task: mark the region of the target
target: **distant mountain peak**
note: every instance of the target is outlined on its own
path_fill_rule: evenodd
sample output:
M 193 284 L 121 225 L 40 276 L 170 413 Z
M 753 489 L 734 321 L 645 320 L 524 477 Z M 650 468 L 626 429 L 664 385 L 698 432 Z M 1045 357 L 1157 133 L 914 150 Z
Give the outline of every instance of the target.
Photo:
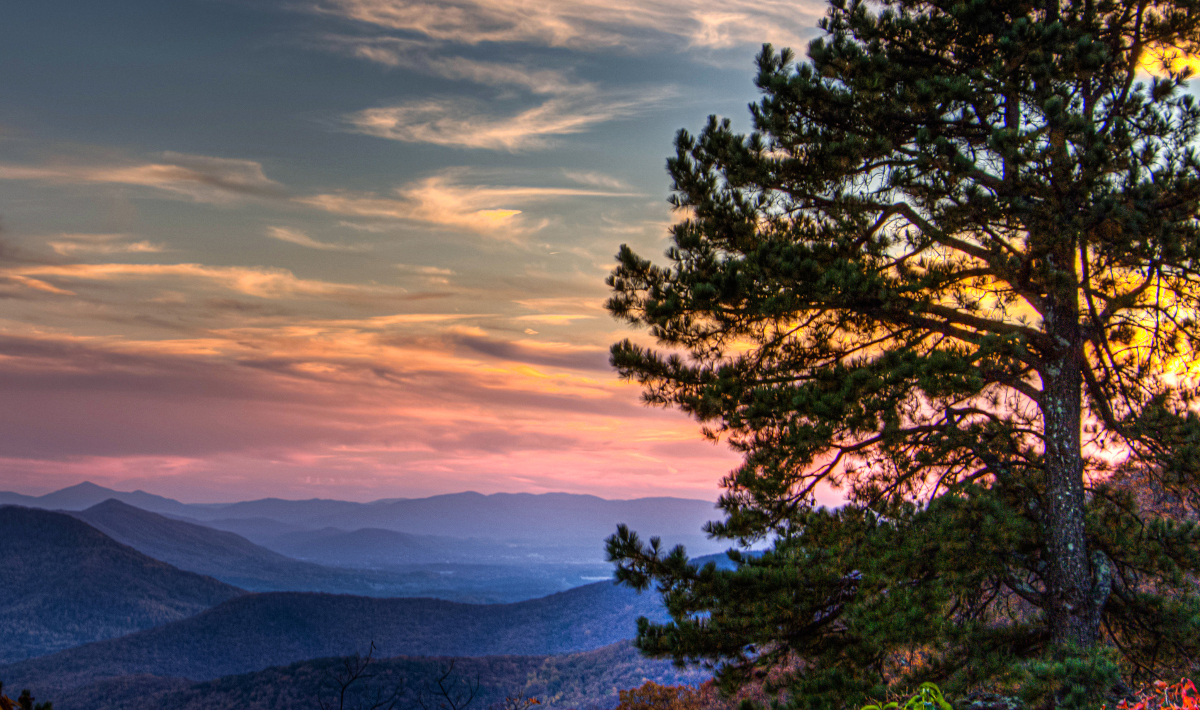
M 144 513 L 148 512 L 115 498 L 108 498 L 87 508 L 84 512 L 112 510 L 135 511 L 138 513 Z
M 95 484 L 89 481 L 85 481 L 74 485 L 66 487 L 55 492 L 55 493 L 82 492 L 100 492 L 117 493 L 117 491 Z

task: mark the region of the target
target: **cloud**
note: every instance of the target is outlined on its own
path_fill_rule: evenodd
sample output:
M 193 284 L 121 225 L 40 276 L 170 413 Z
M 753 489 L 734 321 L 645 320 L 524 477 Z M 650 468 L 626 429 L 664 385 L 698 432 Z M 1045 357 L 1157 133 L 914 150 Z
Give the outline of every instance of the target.
M 344 227 L 358 231 L 374 233 L 382 233 L 394 229 L 394 225 L 372 223 L 364 224 L 345 221 L 339 221 L 338 226 Z
M 298 230 L 275 226 L 268 226 L 266 233 L 268 237 L 313 249 L 332 251 L 363 251 L 370 248 L 366 245 L 353 245 L 338 243 L 329 243 L 319 241 Z
M 165 251 L 164 245 L 152 243 L 146 240 L 136 241 L 128 241 L 129 234 L 97 234 L 63 233 L 45 242 L 58 254 L 64 256 L 73 256 L 79 254 L 94 254 L 107 255 L 127 253 L 159 253 Z
M 517 219 L 523 212 L 521 208 L 556 200 L 584 197 L 628 197 L 630 193 L 572 188 L 518 187 L 464 184 L 455 180 L 459 173 L 451 171 L 443 174 L 432 176 L 397 189 L 394 197 L 383 197 L 367 193 L 334 193 L 295 198 L 299 203 L 337 214 L 363 217 L 414 220 L 485 234 L 512 235 L 519 226 Z
M 386 36 L 361 36 L 330 34 L 324 34 L 311 43 L 317 48 L 391 67 L 412 67 L 418 57 L 428 56 L 428 52 L 433 46 L 430 42 Z
M 403 67 L 454 81 L 467 81 L 492 89 L 511 86 L 531 95 L 549 97 L 535 105 L 515 112 L 496 112 L 493 107 L 495 103 L 461 98 L 432 98 L 395 105 L 369 108 L 342 117 L 351 131 L 386 139 L 463 148 L 501 150 L 514 152 L 552 147 L 554 137 L 585 132 L 596 124 L 631 116 L 655 108 L 676 93 L 675 88 L 602 93 L 594 83 L 578 80 L 564 70 L 537 68 L 522 64 L 481 61 L 459 56 L 447 56 L 433 43 L 383 36 L 364 36 L 326 35 L 317 46 L 393 67 Z
M 593 171 L 579 171 L 563 170 L 563 175 L 569 179 L 577 183 L 591 186 L 616 190 L 628 190 L 629 186 L 624 182 L 614 177 Z
M 40 306 L 39 316 L 0 323 L 0 381 L 9 405 L 0 416 L 0 463 L 8 471 L 36 471 L 41 480 L 101 470 L 117 477 L 167 466 L 190 482 L 247 471 L 284 491 L 309 475 L 379 482 L 434 492 L 477 487 L 483 475 L 548 476 L 547 487 L 592 490 L 646 490 L 636 479 L 660 480 L 663 491 L 708 490 L 733 458 L 701 442 L 694 425 L 679 415 L 640 407 L 637 388 L 620 383 L 609 372 L 603 347 L 504 339 L 479 324 L 561 324 L 569 314 L 588 309 L 587 303 L 538 301 L 533 316 L 506 316 L 511 295 L 485 289 L 458 303 L 465 312 L 448 312 L 457 304 L 414 300 L 397 287 L 339 284 L 299 278 L 285 270 L 188 264 L 23 264 L 0 268 L 0 273 L 45 296 L 16 306 Z M 91 337 L 63 334 L 61 315 L 101 332 L 108 316 L 129 319 L 118 335 Z M 695 482 L 664 478 L 668 459 L 654 447 L 679 446 L 669 464 L 695 472 Z M 396 270 L 432 278 L 452 275 L 444 267 L 405 263 Z M 348 317 L 343 304 L 351 298 L 367 306 L 362 317 Z M 566 467 L 591 479 L 585 484 L 555 477 Z M 239 491 L 267 484 L 228 480 Z M 485 302 L 494 313 L 468 310 Z
M 500 85 L 521 87 L 535 94 L 565 95 L 594 93 L 593 84 L 573 79 L 561 71 L 531 68 L 525 65 L 485 62 L 459 57 L 437 57 L 428 59 L 425 64 L 428 70 L 439 76 L 450 79 L 465 80 L 484 85 Z
M 456 272 L 450 269 L 431 266 L 425 266 L 406 264 L 396 264 L 395 267 L 404 272 L 430 276 L 446 276 L 455 275 Z
M 452 80 L 464 80 L 483 85 L 494 86 L 498 85 L 519 87 L 536 94 L 564 95 L 594 91 L 592 84 L 571 78 L 566 72 L 518 64 L 482 61 L 458 56 L 446 56 L 440 53 L 441 48 L 432 43 L 386 36 L 324 35 L 317 43 L 318 47 L 392 67 L 401 67 Z
M 537 315 L 529 315 L 516 317 L 514 320 L 558 325 L 569 324 L 576 320 L 587 320 L 597 318 L 593 315 L 571 314 L 539 314 Z
M 532 341 L 506 341 L 472 335 L 461 335 L 454 338 L 457 344 L 471 351 L 499 359 L 549 367 L 608 373 L 610 370 L 608 350 L 599 348 L 575 346 L 562 343 L 540 343 Z
M 425 266 L 399 263 L 395 265 L 397 269 L 403 273 L 421 277 L 427 282 L 433 284 L 450 284 L 449 277 L 456 275 L 456 272 L 450 269 L 431 266 Z
M 244 295 L 267 299 L 303 297 L 326 298 L 358 298 L 369 297 L 383 300 L 405 298 L 407 293 L 402 289 L 373 285 L 342 284 L 296 277 L 292 272 L 281 268 L 255 267 L 218 267 L 192 263 L 170 264 L 122 264 L 110 263 L 22 266 L 0 271 L 0 275 L 37 289 L 60 293 L 72 293 L 62 286 L 80 282 L 120 282 L 125 285 L 134 280 L 156 280 L 177 284 L 182 280 L 199 281 Z
M 579 373 L 601 367 L 601 352 L 559 344 L 511 343 L 470 335 L 413 338 L 315 322 L 294 333 L 248 328 L 218 334 L 223 344 L 125 342 L 73 337 L 17 337 L 0 333 L 0 382 L 11 405 L 0 418 L 0 456 L 198 456 L 238 452 L 324 451 L 327 458 L 394 449 L 392 442 L 417 441 L 426 452 L 448 457 L 480 449 L 498 452 L 572 450 L 585 438 L 589 420 L 629 416 L 654 419 L 630 397 L 613 398 L 612 385 Z M 545 372 L 529 365 L 547 367 L 559 372 Z
M 527 298 L 515 300 L 517 304 L 532 310 L 561 312 L 566 311 L 573 311 L 579 314 L 587 314 L 590 318 L 608 314 L 604 304 L 606 300 L 604 297 L 597 298 L 582 296 L 570 296 L 568 297 Z
M 347 115 L 344 119 L 353 132 L 393 140 L 461 148 L 499 150 L 513 152 L 544 149 L 554 146 L 553 137 L 582 133 L 601 123 L 642 113 L 659 105 L 675 91 L 671 87 L 651 92 L 606 96 L 582 92 L 578 95 L 554 97 L 519 112 L 507 114 L 493 113 L 484 102 L 460 98 L 427 99 L 394 106 L 371 108 Z
M 36 165 L 0 163 L 0 179 L 32 181 L 56 184 L 115 184 L 150 188 L 190 198 L 199 202 L 219 203 L 247 197 L 268 198 L 284 197 L 285 192 L 280 184 L 266 177 L 259 162 L 165 152 L 160 155 L 163 162 L 91 164 L 58 162 Z
M 802 49 L 826 6 L 813 0 L 727 0 L 717 5 L 707 0 L 561 0 L 532 3 L 519 0 L 318 0 L 311 9 L 387 29 L 416 33 L 435 40 L 467 44 L 490 42 L 515 42 L 576 49 L 596 49 L 618 47 L 638 50 L 660 44 L 665 36 L 694 48 L 713 49 L 756 45 L 766 42 Z

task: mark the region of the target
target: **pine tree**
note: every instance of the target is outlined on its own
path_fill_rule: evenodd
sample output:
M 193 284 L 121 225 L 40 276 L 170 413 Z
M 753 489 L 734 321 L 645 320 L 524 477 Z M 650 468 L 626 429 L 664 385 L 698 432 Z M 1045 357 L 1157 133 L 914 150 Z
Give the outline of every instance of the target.
M 661 351 L 627 340 L 612 347 L 612 362 L 623 377 L 640 382 L 648 403 L 682 409 L 744 455 L 744 463 L 723 480 L 723 520 L 709 525 L 711 535 L 738 541 L 769 540 L 772 549 L 731 572 L 696 566 L 623 528 L 608 542 L 619 580 L 642 589 L 656 581 L 674 620 L 639 626 L 638 646 L 648 654 L 719 664 L 723 682 L 734 684 L 758 668 L 793 665 L 792 702 L 804 707 L 839 707 L 932 679 L 952 692 L 1015 684 L 1030 699 L 1071 707 L 1134 678 L 1187 668 L 1200 657 L 1200 603 L 1194 591 L 1200 534 L 1195 525 L 1140 509 L 1134 494 L 1103 482 L 1118 467 L 1187 497 L 1200 479 L 1200 420 L 1192 412 L 1191 370 L 1200 344 L 1200 164 L 1194 151 L 1200 120 L 1182 56 L 1200 47 L 1200 1 L 834 0 L 805 61 L 766 45 L 758 59 L 761 100 L 750 107 L 755 132 L 742 136 L 713 116 L 698 136 L 680 130 L 669 166 L 675 206 L 684 212 L 662 268 L 621 247 L 608 307 L 616 317 L 649 330 Z M 840 488 L 849 502 L 835 511 L 818 508 L 814 496 L 823 487 Z

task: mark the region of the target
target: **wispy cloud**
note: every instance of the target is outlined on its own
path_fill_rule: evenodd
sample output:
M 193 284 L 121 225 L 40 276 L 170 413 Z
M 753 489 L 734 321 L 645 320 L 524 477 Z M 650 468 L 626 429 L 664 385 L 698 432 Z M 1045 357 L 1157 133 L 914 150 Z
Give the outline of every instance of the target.
M 359 245 L 323 242 L 315 239 L 300 230 L 276 226 L 269 226 L 266 231 L 267 237 L 313 249 L 331 251 L 363 251 L 370 248 L 366 245 Z
M 51 289 L 68 294 L 70 285 L 75 282 L 128 282 L 132 280 L 160 280 L 178 285 L 182 281 L 192 280 L 208 283 L 244 295 L 267 299 L 294 297 L 338 298 L 371 296 L 379 299 L 398 298 L 406 294 L 403 289 L 371 285 L 344 284 L 296 277 L 291 271 L 279 268 L 210 266 L 192 263 L 170 264 L 124 264 L 108 263 L 22 266 L 0 271 L 0 276 L 29 284 L 31 288 Z
M 366 109 L 346 116 L 345 120 L 354 132 L 392 140 L 474 149 L 485 149 L 515 152 L 544 149 L 554 146 L 556 137 L 585 132 L 598 124 L 651 110 L 673 94 L 673 89 L 659 89 L 648 92 L 608 96 L 585 94 L 550 98 L 535 106 L 511 114 L 497 114 L 484 102 L 459 98 L 430 99 L 391 106 Z
M 190 198 L 197 201 L 218 203 L 246 197 L 283 197 L 284 191 L 280 184 L 266 177 L 260 162 L 165 152 L 160 155 L 161 162 L 91 164 L 67 162 L 54 162 L 37 165 L 0 163 L 0 179 L 33 181 L 60 184 L 112 184 L 151 188 Z
M 436 43 L 386 36 L 325 35 L 316 43 L 318 47 L 391 67 L 401 67 L 452 80 L 463 80 L 490 86 L 500 85 L 519 87 L 536 94 L 557 94 L 587 93 L 595 90 L 592 84 L 573 79 L 566 71 L 533 67 L 523 64 L 484 61 L 458 56 L 447 56 Z
M 528 340 L 508 341 L 476 335 L 463 334 L 454 338 L 453 342 L 473 352 L 505 360 L 546 367 L 588 371 L 609 372 L 611 368 L 608 361 L 608 350 L 603 348 L 576 346 L 563 343 L 542 343 Z
M 466 81 L 491 88 L 510 87 L 542 99 L 534 105 L 510 112 L 496 111 L 495 103 L 454 97 L 429 98 L 396 105 L 370 108 L 346 115 L 343 119 L 351 131 L 387 139 L 464 148 L 499 150 L 514 152 L 552 147 L 556 137 L 585 132 L 597 124 L 627 117 L 656 108 L 676 93 L 673 86 L 605 93 L 593 83 L 577 80 L 566 71 L 440 55 L 423 43 L 387 37 L 355 37 L 337 36 L 325 38 L 326 46 L 390 66 L 401 66 L 455 81 Z
M 127 253 L 159 253 L 165 251 L 165 246 L 145 240 L 130 241 L 128 234 L 98 234 L 64 233 L 47 240 L 46 244 L 58 254 L 64 256 L 88 254 L 109 255 Z
M 431 266 L 426 266 L 407 264 L 395 264 L 395 267 L 403 272 L 434 276 L 446 276 L 455 275 L 456 272 L 451 269 Z
M 426 266 L 400 263 L 395 265 L 400 272 L 406 274 L 420 277 L 430 284 L 450 284 L 449 276 L 457 275 L 455 271 L 451 269 L 432 266 Z
M 459 173 L 450 173 L 432 176 L 397 189 L 394 197 L 357 193 L 332 193 L 295 198 L 297 202 L 337 214 L 370 217 L 421 221 L 486 234 L 503 236 L 515 233 L 522 225 L 517 220 L 525 207 L 549 201 L 583 197 L 626 197 L 631 193 L 571 188 L 537 187 L 520 187 L 464 184 L 455 180 Z
M 512 0 L 320 0 L 310 7 L 317 11 L 341 16 L 387 29 L 418 33 L 434 40 L 468 44 L 488 42 L 517 42 L 580 49 L 615 47 L 638 49 L 660 42 L 664 36 L 677 39 L 688 46 L 708 49 L 757 44 L 766 41 L 799 49 L 824 11 L 824 4 L 811 0 L 727 0 L 716 6 L 708 0 L 661 0 L 653 3 L 640 0 L 563 0 L 535 3 Z
M 623 181 L 617 178 L 594 171 L 579 171 L 563 170 L 563 175 L 574 182 L 581 184 L 602 188 L 617 190 L 628 190 L 629 186 Z

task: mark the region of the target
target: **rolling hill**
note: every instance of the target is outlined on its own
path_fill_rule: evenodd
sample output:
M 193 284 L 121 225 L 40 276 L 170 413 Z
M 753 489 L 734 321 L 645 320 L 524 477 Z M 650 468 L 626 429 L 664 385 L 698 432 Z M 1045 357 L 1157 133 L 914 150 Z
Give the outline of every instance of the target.
M 130 546 L 148 556 L 186 570 L 207 575 L 252 591 L 328 591 L 345 592 L 362 590 L 325 588 L 339 576 L 337 572 L 315 564 L 298 561 L 254 544 L 239 535 L 173 519 L 129 505 L 114 498 L 72 514 L 120 543 Z
M 309 530 L 286 533 L 276 537 L 266 546 L 282 554 L 327 565 L 351 567 L 375 567 L 405 564 L 456 563 L 477 563 L 512 564 L 529 561 L 525 548 L 508 546 L 481 539 L 461 539 L 442 536 L 417 535 L 376 528 L 365 528 L 349 531 L 329 527 L 318 530 Z
M 183 571 L 117 542 L 82 521 L 65 514 L 13 506 L 1 506 L 0 511 L 0 565 L 5 583 L 0 586 L 0 629 L 5 643 L 0 644 L 0 662 L 13 662 L 96 641 L 116 637 L 189 617 L 245 592 L 240 589 L 203 575 Z
M 293 593 L 266 593 L 241 596 L 195 616 L 119 638 L 97 642 L 51 655 L 0 667 L 0 679 L 17 687 L 45 686 L 44 695 L 114 677 L 135 674 L 208 680 L 313 658 L 352 654 L 376 642 L 379 657 L 406 655 L 478 656 L 514 654 L 560 654 L 595 649 L 633 636 L 638 615 L 661 619 L 664 613 L 656 594 L 642 595 L 604 581 L 542 598 L 513 604 L 473 605 L 430 599 L 381 599 L 340 595 Z

